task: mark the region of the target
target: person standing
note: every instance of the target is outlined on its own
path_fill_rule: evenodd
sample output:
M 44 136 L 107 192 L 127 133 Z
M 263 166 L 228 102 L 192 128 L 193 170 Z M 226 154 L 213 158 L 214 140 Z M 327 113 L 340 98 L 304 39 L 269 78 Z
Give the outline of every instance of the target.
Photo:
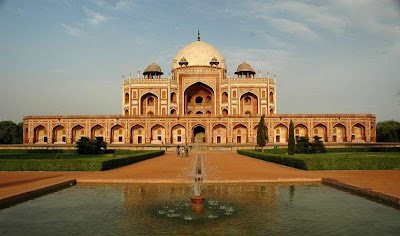
M 185 156 L 188 157 L 189 153 L 189 147 L 187 143 L 186 142 L 184 147 L 185 151 Z
M 185 149 L 186 148 L 182 147 L 181 152 L 181 156 L 182 158 L 185 157 Z
M 177 157 L 180 157 L 180 146 L 178 145 L 176 149 Z

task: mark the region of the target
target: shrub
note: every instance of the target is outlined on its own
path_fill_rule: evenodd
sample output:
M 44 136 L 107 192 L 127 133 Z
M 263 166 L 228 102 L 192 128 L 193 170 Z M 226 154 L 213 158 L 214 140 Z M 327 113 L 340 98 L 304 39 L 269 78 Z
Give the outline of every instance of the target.
M 295 150 L 296 153 L 300 153 L 309 154 L 313 153 L 312 147 L 308 137 L 302 137 L 297 141 L 296 145 Z
M 154 151 L 150 150 L 148 151 L 136 151 L 130 155 L 113 157 L 110 155 L 102 155 L 90 157 L 89 155 L 82 157 L 81 155 L 77 158 L 65 158 L 59 159 L 55 156 L 52 158 L 40 159 L 28 158 L 18 159 L 6 158 L 0 159 L 0 171 L 98 171 L 107 170 L 131 164 L 148 159 L 158 156 L 163 155 L 166 151 Z
M 321 142 L 321 138 L 317 136 L 315 136 L 314 139 L 313 143 L 311 143 L 312 153 L 326 153 L 326 149 L 322 141 Z
M 92 154 L 98 154 L 103 153 L 103 151 L 107 148 L 106 146 L 106 142 L 105 142 L 101 139 L 90 139 L 87 137 L 80 137 L 82 138 L 78 141 L 76 146 L 77 150 L 76 150 L 78 154 L 87 154 L 85 155 Z
M 266 152 L 262 153 L 255 150 L 238 150 L 237 153 L 240 154 L 271 162 L 296 168 L 306 170 L 392 170 L 400 168 L 400 155 L 396 154 L 380 156 L 376 156 L 368 154 L 359 153 L 345 154 L 337 154 L 333 153 L 309 155 L 304 155 L 300 154 L 295 156 L 291 156 L 284 154 L 275 154 Z

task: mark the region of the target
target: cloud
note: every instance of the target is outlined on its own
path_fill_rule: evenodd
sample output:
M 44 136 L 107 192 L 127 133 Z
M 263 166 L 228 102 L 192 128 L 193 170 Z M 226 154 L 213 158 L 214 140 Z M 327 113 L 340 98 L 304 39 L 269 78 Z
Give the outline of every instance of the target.
M 80 36 L 82 31 L 79 28 L 70 26 L 65 24 L 61 24 L 61 25 L 64 29 L 66 33 L 70 35 L 75 37 L 79 37 Z
M 319 6 L 296 1 L 290 1 L 286 2 L 282 2 L 279 6 L 283 11 L 288 11 L 296 14 L 302 18 L 306 22 L 315 25 L 319 26 L 324 29 L 328 30 L 334 33 L 338 33 L 343 34 L 345 30 L 346 26 L 348 26 L 349 22 L 347 17 L 343 16 L 338 12 L 337 13 L 335 8 L 328 5 L 321 5 Z
M 97 12 L 95 12 L 85 7 L 84 6 L 84 11 L 87 17 L 87 21 L 91 24 L 94 25 L 98 25 L 108 20 L 108 18 L 101 14 Z
M 95 0 L 95 4 L 100 7 L 108 9 L 117 10 L 126 10 L 130 9 L 135 6 L 136 1 L 132 0 L 119 0 L 115 1 L 101 0 Z
M 293 21 L 288 19 L 280 18 L 272 18 L 268 20 L 271 24 L 273 26 L 278 30 L 294 34 L 306 40 L 312 41 L 314 40 L 318 40 L 319 38 L 318 34 L 316 33 L 304 24 L 299 22 Z

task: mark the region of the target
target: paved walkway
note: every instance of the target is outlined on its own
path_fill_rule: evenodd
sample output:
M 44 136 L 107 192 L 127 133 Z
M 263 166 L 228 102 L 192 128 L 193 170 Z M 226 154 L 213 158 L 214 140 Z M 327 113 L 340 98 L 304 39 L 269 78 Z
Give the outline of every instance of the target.
M 209 183 L 210 182 L 285 181 L 296 181 L 317 180 L 323 178 L 332 178 L 349 184 L 400 197 L 400 171 L 304 171 L 236 154 L 235 152 L 217 152 L 215 153 L 203 153 Z M 174 153 L 167 153 L 166 155 L 109 171 L 99 172 L 0 172 L 0 199 L 12 195 L 36 189 L 41 187 L 68 180 L 75 179 L 79 182 L 84 183 L 136 183 L 153 182 L 160 183 L 167 182 L 171 183 L 191 181 L 189 175 L 192 169 L 193 165 L 194 156 L 186 158 L 177 158 Z

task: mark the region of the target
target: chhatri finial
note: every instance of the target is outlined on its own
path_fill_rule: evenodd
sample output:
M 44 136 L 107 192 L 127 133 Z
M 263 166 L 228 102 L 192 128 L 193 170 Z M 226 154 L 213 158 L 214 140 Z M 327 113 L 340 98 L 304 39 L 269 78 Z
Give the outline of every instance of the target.
M 198 31 L 198 38 L 197 36 L 198 41 L 200 41 L 200 37 L 199 28 Z

